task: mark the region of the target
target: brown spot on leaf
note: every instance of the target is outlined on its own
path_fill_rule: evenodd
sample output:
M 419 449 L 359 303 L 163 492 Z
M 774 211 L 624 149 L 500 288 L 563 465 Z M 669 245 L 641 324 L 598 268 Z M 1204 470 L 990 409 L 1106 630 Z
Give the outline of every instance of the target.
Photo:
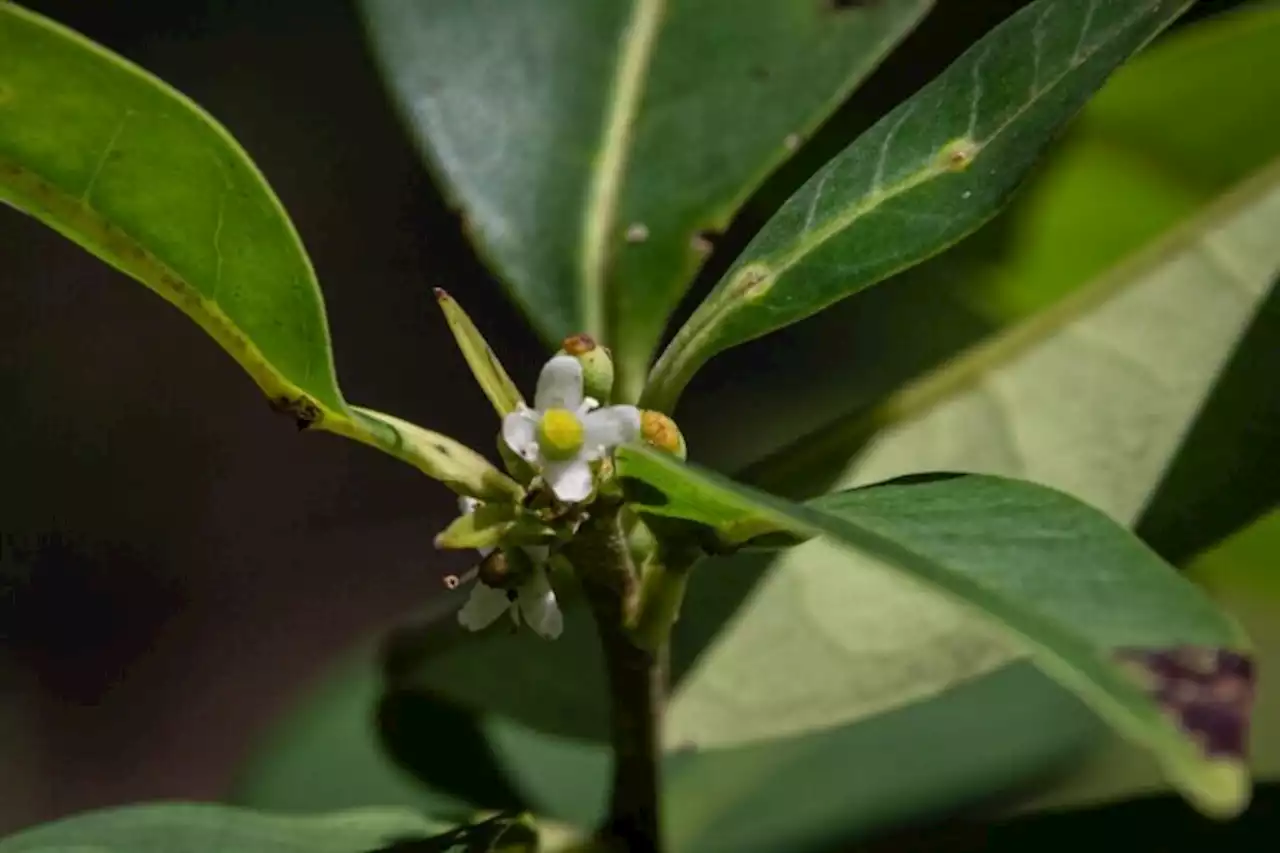
M 710 231 L 703 230 L 695 233 L 691 239 L 691 247 L 699 256 L 704 257 L 708 256 L 714 249 L 714 245 Z
M 1164 714 L 1193 741 L 1199 744 L 1207 757 L 1241 759 L 1246 755 L 1249 720 L 1255 696 L 1255 667 L 1251 657 L 1230 649 L 1198 646 L 1184 646 L 1162 649 L 1123 649 L 1116 652 L 1116 659 L 1159 706 Z
M 772 286 L 769 269 L 762 265 L 752 265 L 744 268 L 735 276 L 730 286 L 730 291 L 735 297 L 749 301 L 757 299 L 764 295 Z
M 322 416 L 318 406 L 311 400 L 305 396 L 294 397 L 282 396 L 271 399 L 270 404 L 273 410 L 278 413 L 288 415 L 294 418 L 299 431 L 305 430 L 319 421 Z
M 938 154 L 939 165 L 946 170 L 957 172 L 966 170 L 973 163 L 981 149 L 981 145 L 976 141 L 967 137 L 961 137 L 953 140 L 945 145 Z
M 625 238 L 628 243 L 636 244 L 645 242 L 649 237 L 649 229 L 644 223 L 636 222 L 628 226 L 625 233 Z
M 443 582 L 446 588 L 450 590 L 455 590 L 460 586 L 461 580 L 459 576 L 455 574 L 451 574 L 444 577 Z

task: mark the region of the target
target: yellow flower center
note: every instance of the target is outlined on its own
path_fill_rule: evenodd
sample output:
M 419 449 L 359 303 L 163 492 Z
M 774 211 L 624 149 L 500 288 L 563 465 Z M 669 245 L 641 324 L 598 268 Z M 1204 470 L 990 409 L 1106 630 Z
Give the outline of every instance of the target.
M 540 449 L 545 457 L 552 460 L 564 460 L 573 458 L 582 447 L 584 440 L 582 423 L 576 414 L 566 409 L 550 409 L 543 413 L 539 423 L 537 436 Z

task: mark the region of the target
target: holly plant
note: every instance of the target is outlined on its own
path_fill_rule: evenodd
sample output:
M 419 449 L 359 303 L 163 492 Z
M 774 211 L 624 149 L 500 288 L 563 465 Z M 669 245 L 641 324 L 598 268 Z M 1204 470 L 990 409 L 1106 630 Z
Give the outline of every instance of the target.
M 934 8 L 930 0 L 544 0 L 362 0 L 366 35 L 395 105 L 479 253 L 548 346 L 535 387 L 519 388 L 458 300 L 435 291 L 464 361 L 493 407 L 492 444 L 473 447 L 396 416 L 351 404 L 338 386 L 320 287 L 299 235 L 249 155 L 208 114 L 158 79 L 64 27 L 10 2 L 0 3 L 0 197 L 148 287 L 201 326 L 301 430 L 333 432 L 393 455 L 454 494 L 460 511 L 434 543 L 470 556 L 474 568 L 449 578 L 445 615 L 394 634 L 386 658 L 382 745 L 425 784 L 421 808 L 367 809 L 320 817 L 279 817 L 213 805 L 142 805 L 51 823 L 0 842 L 1 853 L 86 849 L 124 851 L 623 850 L 797 850 L 817 847 L 1021 781 L 1050 762 L 1030 730 L 1077 732 L 1055 743 L 1074 752 L 1101 723 L 1152 758 L 1166 783 L 1206 815 L 1230 819 L 1249 803 L 1248 729 L 1256 664 L 1241 626 L 1132 531 L 1279 271 L 1280 173 L 1265 164 L 1146 254 L 1085 287 L 1036 302 L 1019 273 L 993 278 L 987 229 L 926 264 L 995 217 L 1030 174 L 1035 191 L 1012 206 L 1031 234 L 1046 179 L 1032 168 L 1113 72 L 1185 12 L 1187 0 L 1034 0 L 997 25 L 928 83 L 812 163 L 811 136 Z M 972 277 L 992 303 L 1023 300 L 1018 320 L 870 407 L 846 381 L 846 348 L 812 358 L 814 340 L 849 338 L 848 296 L 903 288 L 913 323 L 890 328 L 856 359 L 864 372 L 940 331 L 951 295 Z M 1151 236 L 1114 226 L 1065 237 L 1061 265 L 1090 278 Z M 1180 511 L 1183 531 L 1233 508 L 1232 483 L 1207 474 Z M 757 338 L 729 379 L 738 396 L 703 401 L 699 373 Z M 1116 176 L 1090 197 L 1084 224 L 1131 197 Z M 1104 127 L 1106 97 L 1123 98 L 1127 69 L 1080 120 L 1081 135 Z M 731 223 L 751 239 L 730 259 L 720 249 Z M 1189 92 L 1198 64 L 1179 61 Z

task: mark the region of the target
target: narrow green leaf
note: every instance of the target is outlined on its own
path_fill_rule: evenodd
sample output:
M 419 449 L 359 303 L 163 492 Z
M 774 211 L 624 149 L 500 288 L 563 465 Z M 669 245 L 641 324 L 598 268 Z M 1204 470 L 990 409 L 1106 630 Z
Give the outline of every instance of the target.
M 716 353 L 800 320 L 939 251 L 976 229 L 1004 204 L 1046 144 L 1121 62 L 1151 39 L 1190 4 L 1187 0 L 1038 0 L 995 29 L 929 85 L 894 110 L 816 174 L 771 219 L 671 343 L 654 368 L 642 401 L 646 407 L 669 412 L 695 371 Z
M 1118 70 L 1038 164 L 1010 205 L 972 237 L 856 299 L 850 299 L 752 345 L 728 351 L 714 365 L 715 384 L 680 400 L 680 423 L 698 446 L 698 462 L 733 473 L 793 443 L 834 422 L 856 420 L 908 382 L 943 367 L 964 350 L 1056 304 L 1200 212 L 1273 161 L 1280 150 L 1280 113 L 1268 109 L 1280 100 L 1280 75 L 1258 76 L 1257 69 L 1280 51 L 1280 8 L 1272 3 L 1246 4 L 1171 32 Z M 794 496 L 829 480 L 833 464 L 828 458 L 807 484 L 802 471 L 794 484 L 763 480 L 756 485 Z M 1188 318 L 1218 313 L 1210 305 L 1232 299 L 1231 288 L 1205 286 Z M 1092 402 L 1092 408 L 1124 406 L 1131 393 L 1118 393 Z M 1155 319 L 1136 311 L 1125 313 L 1134 329 L 1143 329 Z M 984 429 L 994 454 L 1006 433 Z M 769 407 L 757 405 L 761 393 L 769 396 Z M 1181 324 L 1169 317 L 1169 335 Z M 1081 357 L 1090 357 L 1080 335 Z
M 461 351 L 478 383 L 500 417 L 512 412 L 524 404 L 523 397 L 479 331 L 457 302 L 444 290 L 436 287 L 435 295 Z
M 450 828 L 405 809 L 365 809 L 317 817 L 269 816 L 245 810 L 212 805 L 165 804 L 136 806 L 95 812 L 40 826 L 0 841 L 0 853 L 65 853 L 91 850 L 95 853 L 300 853 L 367 853 L 398 843 L 423 842 Z
M 435 547 L 445 549 L 467 549 L 492 548 L 500 544 L 504 536 L 516 524 L 517 506 L 511 503 L 492 503 L 479 505 L 474 511 L 460 516 L 447 526 L 435 539 Z
M 654 472 L 647 482 L 664 481 L 716 499 L 719 505 L 750 503 L 780 528 L 805 536 L 823 536 L 871 562 L 882 571 L 895 571 L 995 621 L 1030 651 L 1033 660 L 1127 737 L 1153 751 L 1173 783 L 1199 808 L 1220 817 L 1238 813 L 1249 800 L 1245 744 L 1253 684 L 1246 637 L 1206 597 L 1129 533 L 1098 511 L 1059 492 L 1029 483 L 979 475 L 935 475 L 828 495 L 806 504 L 792 504 L 647 450 L 639 450 Z
M 930 0 L 893 0 L 872 4 L 715 0 L 693 4 L 661 0 L 571 0 L 520 5 L 497 0 L 437 0 L 432 4 L 363 0 L 369 31 L 395 96 L 423 150 L 461 206 L 474 239 L 550 343 L 585 331 L 613 348 L 620 376 L 621 399 L 633 401 L 665 322 L 720 231 L 751 192 L 867 74 L 928 9 Z
M 187 314 L 232 355 L 276 404 L 307 424 L 347 416 L 337 385 L 323 305 L 313 270 L 293 226 L 261 174 L 227 132 L 197 106 L 149 74 L 65 28 L 8 2 L 0 2 L 0 199 L 36 217 L 149 288 Z
M 451 438 L 387 414 L 363 408 L 353 408 L 351 420 L 335 420 L 327 426 L 332 431 L 375 447 L 410 464 L 462 495 L 500 502 L 520 499 L 524 492 L 520 485 L 502 472 L 480 454 Z

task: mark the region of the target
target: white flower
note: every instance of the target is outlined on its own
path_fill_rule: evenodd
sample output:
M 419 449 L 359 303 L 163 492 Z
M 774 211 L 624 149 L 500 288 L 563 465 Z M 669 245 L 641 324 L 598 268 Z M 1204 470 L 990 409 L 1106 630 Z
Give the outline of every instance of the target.
M 616 446 L 636 440 L 640 436 L 641 416 L 635 406 L 621 405 L 598 409 L 599 402 L 583 395 L 583 367 L 577 359 L 569 355 L 557 355 L 548 361 L 540 374 L 533 409 L 525 407 L 504 417 L 501 434 L 509 447 L 527 461 L 536 464 L 559 500 L 566 502 L 579 502 L 589 498 L 593 488 L 593 477 L 590 463 L 599 459 Z
M 510 613 L 513 622 L 518 626 L 522 617 L 533 631 L 546 639 L 555 639 L 562 633 L 563 617 L 545 570 L 548 550 L 545 546 L 530 546 L 523 548 L 534 564 L 534 572 L 516 589 L 508 590 L 489 586 L 479 579 L 475 582 L 467 601 L 458 613 L 458 622 L 471 631 L 479 631 L 494 623 L 505 613 Z M 465 514 L 473 512 L 477 503 L 473 498 L 464 497 L 459 500 L 460 511 Z M 493 548 L 478 549 L 482 556 L 487 556 Z

